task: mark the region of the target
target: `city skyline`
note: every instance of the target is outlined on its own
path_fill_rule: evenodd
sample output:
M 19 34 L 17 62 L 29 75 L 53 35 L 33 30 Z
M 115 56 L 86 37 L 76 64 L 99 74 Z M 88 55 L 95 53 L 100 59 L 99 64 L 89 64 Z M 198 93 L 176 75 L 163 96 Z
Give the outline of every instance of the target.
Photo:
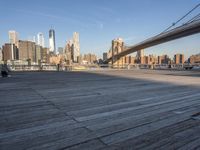
M 119 4 L 111 2 L 103 1 L 100 2 L 87 0 L 84 5 L 81 1 L 72 2 L 68 1 L 69 2 L 60 1 L 57 3 L 52 2 L 48 3 L 44 1 L 38 8 L 32 6 L 38 6 L 38 3 L 22 4 L 22 1 L 16 3 L 14 7 L 8 8 L 12 11 L 7 12 L 2 10 L 1 15 L 7 19 L 3 20 L 4 24 L 0 28 L 1 37 L 0 38 L 0 44 L 8 42 L 7 34 L 8 30 L 16 30 L 20 35 L 20 39 L 26 39 L 26 37 L 36 35 L 34 34 L 40 32 L 44 33 L 44 37 L 48 37 L 48 31 L 52 25 L 56 32 L 56 43 L 57 47 L 64 47 L 66 42 L 70 37 L 70 33 L 75 31 L 79 32 L 81 36 L 80 41 L 81 49 L 81 53 L 86 53 L 90 52 L 102 57 L 102 53 L 108 50 L 111 46 L 111 40 L 112 40 L 118 37 L 122 37 L 127 45 L 133 45 L 146 39 L 163 31 L 168 26 L 182 16 L 198 3 L 198 1 L 188 1 L 186 0 L 182 1 L 178 0 L 165 2 L 155 1 L 142 1 L 140 2 L 127 0 L 125 1 L 119 1 Z M 199 34 L 184 38 L 160 45 L 145 50 L 145 54 L 154 54 L 158 55 L 163 54 L 167 54 L 172 57 L 176 53 L 184 53 L 188 57 L 193 54 L 196 54 L 200 52 L 199 43 L 198 45 Z M 65 13 L 63 6 L 65 3 L 70 4 L 71 7 Z M 26 25 L 28 26 L 21 25 L 27 18 L 31 22 Z M 2 2 L 2 6 L 7 5 L 12 1 Z M 35 18 L 39 20 L 38 25 L 33 23 Z M 125 7 L 119 10 L 121 4 Z M 180 3 L 179 8 L 175 5 Z M 153 9 L 158 8 L 157 11 Z M 138 9 L 142 7 L 144 9 Z M 123 25 L 124 22 L 127 25 Z

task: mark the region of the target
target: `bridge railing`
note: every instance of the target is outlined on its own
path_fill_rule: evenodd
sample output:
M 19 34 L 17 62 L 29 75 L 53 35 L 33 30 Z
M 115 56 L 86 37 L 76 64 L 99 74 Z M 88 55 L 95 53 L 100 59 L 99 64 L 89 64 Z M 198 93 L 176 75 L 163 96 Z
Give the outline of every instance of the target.
M 11 71 L 56 71 L 58 70 L 58 66 L 56 65 L 11 65 L 9 66 L 8 66 Z
M 97 65 L 70 65 L 66 66 L 50 65 L 8 65 L 8 69 L 11 71 L 79 71 L 96 70 L 115 69 L 129 69 L 127 70 L 134 69 L 155 69 L 162 70 L 169 69 L 176 70 L 191 69 L 195 67 L 198 68 L 200 68 L 200 63 L 195 63 L 197 64 L 170 64 L 172 65 L 164 64 L 121 64 L 113 65 L 109 64 Z

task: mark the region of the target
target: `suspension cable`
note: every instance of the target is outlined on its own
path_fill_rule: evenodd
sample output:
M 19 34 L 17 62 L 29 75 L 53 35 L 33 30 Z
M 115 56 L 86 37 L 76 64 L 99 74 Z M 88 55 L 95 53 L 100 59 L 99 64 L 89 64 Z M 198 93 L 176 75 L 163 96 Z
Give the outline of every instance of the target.
M 200 6 L 200 3 L 198 4 L 192 9 L 182 17 L 180 19 L 175 22 L 161 33 L 161 34 L 167 31 L 173 27 L 174 26 L 185 18 L 190 14 L 196 9 Z
M 200 17 L 200 13 L 198 14 L 188 21 L 186 24 L 190 23 L 199 19 Z

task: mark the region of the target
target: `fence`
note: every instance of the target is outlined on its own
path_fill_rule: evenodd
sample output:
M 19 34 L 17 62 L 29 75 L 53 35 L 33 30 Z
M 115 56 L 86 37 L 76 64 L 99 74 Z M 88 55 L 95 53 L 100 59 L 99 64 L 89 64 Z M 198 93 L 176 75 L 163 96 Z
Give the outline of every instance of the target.
M 58 71 L 58 66 L 56 65 L 10 65 L 12 66 L 8 66 L 11 71 Z

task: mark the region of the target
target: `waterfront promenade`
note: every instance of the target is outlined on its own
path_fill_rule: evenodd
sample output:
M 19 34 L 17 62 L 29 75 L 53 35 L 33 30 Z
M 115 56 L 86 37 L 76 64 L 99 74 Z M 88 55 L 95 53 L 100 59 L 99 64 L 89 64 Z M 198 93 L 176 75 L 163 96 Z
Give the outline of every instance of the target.
M 200 149 L 200 71 L 169 71 L 165 70 L 161 71 L 147 70 L 100 70 L 102 71 L 74 72 L 13 72 L 9 78 L 0 78 L 0 149 L 3 150 L 98 150 L 121 150 L 119 149 L 127 150 L 142 149 L 147 150 L 164 149 L 168 150 L 175 149 L 183 150 Z

